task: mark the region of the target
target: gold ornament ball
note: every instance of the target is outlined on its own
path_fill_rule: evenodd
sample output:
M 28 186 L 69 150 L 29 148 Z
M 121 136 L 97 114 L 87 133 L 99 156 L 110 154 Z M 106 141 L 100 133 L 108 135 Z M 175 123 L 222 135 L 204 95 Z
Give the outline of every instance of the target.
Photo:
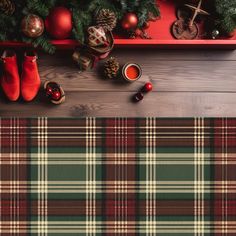
M 36 15 L 32 14 L 25 16 L 22 20 L 21 25 L 21 29 L 23 33 L 27 36 L 32 38 L 36 38 L 42 35 L 44 31 L 44 22 L 42 18 Z

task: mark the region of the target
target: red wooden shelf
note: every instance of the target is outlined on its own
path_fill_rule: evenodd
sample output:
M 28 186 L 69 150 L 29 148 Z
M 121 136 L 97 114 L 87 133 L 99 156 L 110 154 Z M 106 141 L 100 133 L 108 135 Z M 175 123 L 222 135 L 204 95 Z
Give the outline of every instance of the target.
M 161 19 L 155 22 L 151 22 L 150 28 L 148 29 L 148 33 L 153 38 L 149 40 L 139 39 L 124 39 L 119 36 L 115 36 L 115 43 L 116 47 L 146 47 L 169 48 L 209 48 L 232 49 L 236 49 L 236 35 L 230 38 L 220 39 L 215 40 L 201 39 L 201 38 L 193 40 L 180 40 L 174 39 L 172 35 L 170 30 L 173 23 L 176 19 L 176 8 L 174 0 L 159 0 L 158 5 L 160 6 L 161 14 Z M 78 42 L 74 40 L 69 39 L 67 40 L 52 40 L 52 43 L 59 48 L 67 49 L 72 48 L 79 46 Z M 21 47 L 28 46 L 27 44 L 16 42 L 0 42 L 0 47 Z

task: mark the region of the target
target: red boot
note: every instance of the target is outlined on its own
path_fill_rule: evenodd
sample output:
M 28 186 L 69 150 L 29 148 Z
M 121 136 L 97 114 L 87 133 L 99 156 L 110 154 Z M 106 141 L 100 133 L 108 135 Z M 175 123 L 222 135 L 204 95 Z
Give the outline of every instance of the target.
M 7 98 L 11 101 L 15 101 L 19 98 L 20 94 L 20 80 L 19 75 L 17 62 L 16 55 L 13 51 L 7 50 L 5 50 L 1 58 L 3 62 L 3 74 L 1 80 L 1 85 L 4 92 Z
M 41 80 L 40 82 L 40 77 L 38 72 L 37 61 L 36 63 L 37 58 L 36 54 L 32 52 L 33 53 L 26 53 L 24 57 L 23 67 L 22 68 L 21 87 L 21 93 L 24 100 L 30 102 L 28 101 L 32 101 L 36 96 L 37 95 L 40 88 Z

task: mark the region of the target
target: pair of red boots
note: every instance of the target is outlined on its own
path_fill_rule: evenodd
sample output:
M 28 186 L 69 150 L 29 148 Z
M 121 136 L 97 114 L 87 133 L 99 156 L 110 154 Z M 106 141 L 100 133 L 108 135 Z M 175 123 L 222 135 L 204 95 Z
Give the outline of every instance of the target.
M 38 71 L 37 62 L 37 57 L 35 53 L 31 52 L 25 53 L 23 62 L 22 66 L 22 70 L 21 79 L 20 79 L 16 56 L 15 52 L 9 50 L 5 50 L 1 58 L 3 65 L 3 69 L 2 76 L 0 82 L 2 88 L 7 98 L 11 101 L 17 101 L 21 94 L 23 99 L 28 102 L 33 100 L 36 96 L 40 88 L 40 77 Z

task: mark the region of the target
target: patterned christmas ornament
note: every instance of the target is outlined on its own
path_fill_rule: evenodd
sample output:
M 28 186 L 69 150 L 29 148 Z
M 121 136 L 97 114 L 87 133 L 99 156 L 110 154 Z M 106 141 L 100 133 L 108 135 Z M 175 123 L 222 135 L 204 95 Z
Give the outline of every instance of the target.
M 98 46 L 100 45 L 94 46 L 90 46 L 89 48 L 89 52 L 94 55 L 101 59 L 105 59 L 109 54 L 113 48 L 114 46 L 114 40 L 113 35 L 111 31 L 107 31 L 106 33 L 105 31 L 106 40 L 105 44 L 101 46 L 102 45 Z
M 103 28 L 98 26 L 92 26 L 88 28 L 88 43 L 90 47 L 94 47 L 107 45 L 108 44 L 106 34 Z
M 120 65 L 118 61 L 117 62 L 116 58 L 112 57 L 109 59 L 108 59 L 104 65 L 104 74 L 107 78 L 112 79 L 116 78 L 118 75 L 120 69 Z
M 97 25 L 103 27 L 104 30 L 107 31 L 111 31 L 115 28 L 117 23 L 117 19 L 116 14 L 112 11 L 108 9 L 103 9 L 101 10 L 100 10 L 96 18 L 96 21 Z
M 42 35 L 44 31 L 44 24 L 43 20 L 39 16 L 32 14 L 25 16 L 22 20 L 21 25 L 21 29 L 24 34 L 29 37 L 34 38 L 38 37 Z
M 8 15 L 12 15 L 15 11 L 15 4 L 10 0 L 0 0 L 0 9 L 4 14 Z

